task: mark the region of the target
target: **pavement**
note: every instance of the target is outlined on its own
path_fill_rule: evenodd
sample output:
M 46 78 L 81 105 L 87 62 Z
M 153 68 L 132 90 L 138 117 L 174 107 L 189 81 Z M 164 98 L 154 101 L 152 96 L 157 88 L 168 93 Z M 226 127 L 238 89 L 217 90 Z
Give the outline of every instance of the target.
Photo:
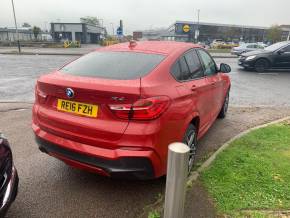
M 114 180 L 68 167 L 60 161 L 40 152 L 35 142 L 31 128 L 31 103 L 33 99 L 33 90 L 36 78 L 60 66 L 74 58 L 70 56 L 64 56 L 0 55 L 0 103 L 0 128 L 10 140 L 14 156 L 14 161 L 19 173 L 20 180 L 18 197 L 8 212 L 7 217 L 108 217 L 112 218 L 117 217 L 138 217 L 146 206 L 154 203 L 160 193 L 164 193 L 165 185 L 165 178 L 149 181 L 136 181 Z M 290 93 L 290 72 L 269 72 L 269 74 L 262 74 L 244 71 L 237 67 L 236 59 L 215 59 L 219 63 L 223 62 L 231 64 L 233 71 L 230 75 L 232 80 L 231 103 L 228 115 L 225 120 L 217 120 L 210 130 L 201 140 L 199 144 L 196 163 L 201 162 L 221 146 L 225 142 L 235 135 L 249 128 L 286 116 L 290 116 L 290 96 L 284 93 Z M 216 215 L 213 203 L 200 182 L 196 182 L 187 194 L 186 207 L 186 218 L 193 217 L 212 217 Z M 6 103 L 14 101 L 19 103 Z
M 19 193 L 16 200 L 12 205 L 8 213 L 7 217 L 38 217 L 64 217 L 129 218 L 133 218 L 138 217 L 146 206 L 154 203 L 160 192 L 164 194 L 165 186 L 165 181 L 164 177 L 156 180 L 148 181 L 136 181 L 114 180 L 86 172 L 71 168 L 60 161 L 40 152 L 37 147 L 31 128 L 31 104 L 15 103 L 2 103 L 0 106 L 0 115 L 1 129 L 9 139 L 14 157 L 14 162 L 18 170 L 20 180 L 19 189 Z M 215 151 L 221 145 L 237 133 L 246 129 L 290 114 L 290 108 L 251 108 L 231 107 L 228 116 L 225 120 L 217 120 L 205 137 L 200 141 L 198 151 L 197 162 L 201 161 L 207 156 Z M 186 217 L 210 217 L 215 215 L 215 211 L 211 201 L 201 183 L 195 183 L 192 189 L 187 193 L 186 210 Z
M 101 46 L 97 45 L 91 44 L 86 45 L 86 44 L 79 48 L 51 48 L 31 47 L 22 47 L 21 50 L 21 55 L 67 55 L 80 56 L 88 53 L 95 50 L 97 48 Z M 18 47 L 0 47 L 0 54 L 8 54 L 13 55 L 18 54 Z
M 22 46 L 20 55 L 67 55 L 80 56 L 88 53 L 95 50 L 95 49 L 99 47 L 99 45 L 89 44 L 88 45 L 84 44 L 81 48 L 49 48 L 29 47 L 23 47 Z M 18 54 L 18 48 L 16 47 L 0 47 L 0 54 L 13 55 Z M 213 56 L 217 58 L 235 58 L 238 56 L 227 53 L 212 53 Z

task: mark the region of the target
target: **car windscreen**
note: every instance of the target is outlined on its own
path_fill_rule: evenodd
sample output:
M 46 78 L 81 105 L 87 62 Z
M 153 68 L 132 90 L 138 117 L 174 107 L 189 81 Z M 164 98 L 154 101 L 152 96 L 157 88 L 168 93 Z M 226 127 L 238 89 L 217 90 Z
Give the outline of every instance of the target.
M 275 51 L 288 44 L 290 43 L 285 41 L 283 42 L 279 42 L 269 46 L 265 48 L 265 50 L 270 51 Z
M 88 54 L 70 63 L 59 70 L 60 72 L 64 73 L 78 76 L 93 77 L 109 79 L 121 80 L 125 80 L 136 79 L 142 77 L 153 70 L 165 57 L 164 55 L 156 54 L 151 54 L 136 52 L 107 51 L 101 52 L 97 51 Z

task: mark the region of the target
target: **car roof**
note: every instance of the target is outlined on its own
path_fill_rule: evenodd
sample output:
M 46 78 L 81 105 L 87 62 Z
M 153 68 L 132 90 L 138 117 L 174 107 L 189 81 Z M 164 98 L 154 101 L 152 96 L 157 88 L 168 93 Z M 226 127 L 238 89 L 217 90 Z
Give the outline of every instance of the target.
M 168 55 L 172 53 L 178 52 L 182 52 L 192 48 L 201 48 L 201 46 L 200 45 L 196 45 L 192 43 L 181 42 L 171 41 L 134 41 L 136 44 L 135 45 L 130 47 L 130 42 L 122 43 L 117 44 L 105 47 L 100 47 L 102 48 L 97 49 L 97 51 L 129 51 L 147 53 L 152 53 Z

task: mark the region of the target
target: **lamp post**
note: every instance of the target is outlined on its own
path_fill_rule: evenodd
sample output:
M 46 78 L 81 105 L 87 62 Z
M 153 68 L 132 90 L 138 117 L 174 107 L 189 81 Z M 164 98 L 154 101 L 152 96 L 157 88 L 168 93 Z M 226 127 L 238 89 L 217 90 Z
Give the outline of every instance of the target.
M 112 34 L 114 37 L 115 33 L 114 28 L 114 24 L 112 23 L 110 23 L 112 27 L 112 32 L 113 30 Z
M 198 11 L 197 25 L 197 30 L 195 34 L 196 42 L 198 42 L 200 27 L 200 9 L 198 9 L 197 13 Z
M 14 18 L 15 26 L 16 30 L 17 40 L 18 49 L 19 53 L 21 53 L 21 49 L 19 39 L 19 35 L 18 31 L 16 18 L 14 5 L 14 1 L 12 0 L 10 1 L 12 1 L 12 5 Z

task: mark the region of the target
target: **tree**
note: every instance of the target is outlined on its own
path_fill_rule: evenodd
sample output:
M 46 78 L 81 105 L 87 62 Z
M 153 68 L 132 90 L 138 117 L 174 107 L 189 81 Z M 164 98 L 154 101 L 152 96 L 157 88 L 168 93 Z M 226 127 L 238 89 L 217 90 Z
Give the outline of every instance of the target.
M 96 26 L 100 26 L 100 22 L 98 18 L 97 17 L 88 16 L 80 18 L 80 20 L 83 24 L 84 23 Z
M 22 26 L 22 27 L 26 27 L 27 28 L 31 27 L 31 25 L 29 23 L 25 22 L 24 22 Z
M 32 28 L 33 35 L 34 34 L 35 39 L 36 41 L 39 34 L 41 31 L 41 29 L 39 27 L 35 26 Z
M 269 28 L 271 29 L 268 29 L 267 34 L 267 39 L 273 43 L 277 42 L 281 40 L 282 32 L 281 28 L 277 25 L 274 25 Z

